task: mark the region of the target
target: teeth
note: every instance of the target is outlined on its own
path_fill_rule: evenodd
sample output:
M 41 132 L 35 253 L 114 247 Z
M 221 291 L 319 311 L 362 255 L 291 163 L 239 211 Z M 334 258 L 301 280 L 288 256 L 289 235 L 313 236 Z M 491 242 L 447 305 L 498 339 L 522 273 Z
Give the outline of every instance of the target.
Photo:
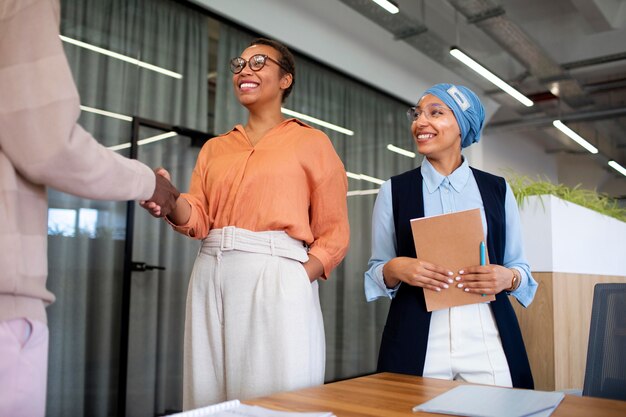
M 419 136 L 418 134 L 418 139 L 426 139 L 434 137 L 434 134 L 420 134 Z
M 258 86 L 258 84 L 249 82 L 245 82 L 245 83 L 240 84 L 240 88 L 254 88 Z

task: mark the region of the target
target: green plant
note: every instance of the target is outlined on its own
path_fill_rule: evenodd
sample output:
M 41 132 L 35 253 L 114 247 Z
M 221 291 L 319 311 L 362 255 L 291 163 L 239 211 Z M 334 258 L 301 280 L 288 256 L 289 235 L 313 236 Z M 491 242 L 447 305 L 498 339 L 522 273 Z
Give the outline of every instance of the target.
M 566 201 L 571 202 L 625 222 L 626 222 L 626 208 L 622 208 L 615 199 L 594 190 L 582 189 L 579 184 L 573 188 L 560 184 L 553 184 L 549 179 L 538 177 L 536 181 L 529 177 L 520 175 L 513 173 L 507 174 L 507 179 L 515 196 L 518 206 L 522 207 L 525 199 L 530 196 L 540 196 L 546 194 L 553 195 Z

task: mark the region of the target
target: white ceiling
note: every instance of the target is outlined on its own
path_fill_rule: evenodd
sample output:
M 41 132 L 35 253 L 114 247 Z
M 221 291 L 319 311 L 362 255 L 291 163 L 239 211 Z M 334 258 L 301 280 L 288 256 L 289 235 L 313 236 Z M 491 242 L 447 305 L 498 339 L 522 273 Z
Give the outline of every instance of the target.
M 413 102 L 421 91 L 436 82 L 465 83 L 481 94 L 491 117 L 486 129 L 504 136 L 508 132 L 522 133 L 560 161 L 591 160 L 603 173 L 601 182 L 575 178 L 571 181 L 602 189 L 608 175 L 618 183 L 612 195 L 626 196 L 626 179 L 607 167 L 606 162 L 613 158 L 626 167 L 626 0 L 395 0 L 401 10 L 400 15 L 390 15 L 370 0 L 193 0 L 198 4 L 259 33 L 279 40 L 333 67 L 409 102 Z M 536 102 L 532 108 L 526 108 L 455 60 L 448 52 L 451 45 L 457 45 Z M 599 148 L 601 154 L 593 156 L 551 126 L 551 121 L 558 118 Z M 468 21 L 468 10 L 486 10 L 494 12 L 492 17 L 474 23 Z M 399 40 L 398 29 L 405 37 Z
M 399 15 L 391 15 L 369 0 L 335 0 L 346 5 L 394 35 L 389 41 L 389 48 L 406 43 L 470 82 L 501 105 L 486 128 L 496 132 L 542 130 L 542 137 L 551 136 L 553 140 L 542 140 L 541 144 L 548 153 L 583 154 L 587 152 L 550 125 L 555 118 L 562 119 L 567 125 L 601 150 L 596 161 L 603 167 L 610 158 L 626 166 L 626 1 L 620 0 L 395 0 L 400 9 Z M 527 109 L 447 54 L 451 45 L 457 46 L 533 100 L 534 106 Z

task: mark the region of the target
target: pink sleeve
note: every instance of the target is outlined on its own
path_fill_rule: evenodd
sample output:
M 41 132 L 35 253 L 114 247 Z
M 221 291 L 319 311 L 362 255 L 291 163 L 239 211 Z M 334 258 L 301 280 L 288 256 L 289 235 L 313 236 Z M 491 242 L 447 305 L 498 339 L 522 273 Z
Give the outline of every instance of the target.
M 135 160 L 131 160 L 103 147 L 87 132 L 77 124 L 80 111 L 78 94 L 59 37 L 58 3 L 49 0 L 13 1 L 2 1 L 0 9 L 0 107 L 0 153 L 6 155 L 19 173 L 35 184 L 50 186 L 62 191 L 85 198 L 115 200 L 150 199 L 155 187 L 155 175 L 150 168 Z

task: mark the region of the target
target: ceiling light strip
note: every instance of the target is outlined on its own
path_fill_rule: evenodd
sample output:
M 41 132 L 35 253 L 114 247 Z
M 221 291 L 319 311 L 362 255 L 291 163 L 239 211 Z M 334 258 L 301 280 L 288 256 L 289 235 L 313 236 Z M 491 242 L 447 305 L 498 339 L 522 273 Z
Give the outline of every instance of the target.
M 396 14 L 400 11 L 396 4 L 388 0 L 372 0 L 373 2 L 377 4 L 391 14 Z
M 125 55 L 121 54 L 77 40 L 61 35 L 59 35 L 62 41 L 114 58 L 130 63 L 134 65 L 178 79 L 182 79 L 184 77 L 179 73 L 175 72 L 153 65 Z
M 177 136 L 177 132 L 171 131 L 165 133 L 146 138 L 138 141 L 138 145 L 143 145 L 155 142 Z
M 615 161 L 614 160 L 610 160 L 608 163 L 608 165 L 624 176 L 626 176 L 626 168 L 625 168 Z
M 178 135 L 175 131 L 171 131 L 165 133 L 153 136 L 137 141 L 138 146 L 139 146 L 159 141 L 173 137 Z M 107 147 L 108 149 L 116 151 L 118 150 L 130 148 L 132 143 L 128 142 L 121 144 Z
M 382 185 L 385 181 L 380 179 L 363 174 L 360 174 L 362 180 L 363 180 L 374 183 L 380 185 Z
M 349 178 L 351 178 L 359 180 L 363 180 L 374 183 L 380 185 L 384 183 L 385 181 L 380 179 L 363 174 L 357 174 L 350 172 L 347 171 L 346 174 Z
M 354 132 L 350 130 L 330 123 L 298 112 L 281 107 L 281 112 L 289 116 L 304 120 L 327 128 L 349 136 L 353 136 Z
M 387 150 L 394 152 L 407 157 L 414 158 L 416 157 L 416 153 L 395 146 L 391 144 L 387 144 Z
M 88 112 L 105 116 L 122 120 L 130 122 L 132 122 L 132 117 L 117 113 L 107 111 L 82 105 L 80 105 L 81 110 Z
M 107 147 L 107 149 L 109 149 L 115 151 L 116 151 L 129 148 L 131 147 L 131 143 L 130 142 L 126 142 L 121 144 Z
M 554 126 L 573 140 L 588 151 L 593 154 L 598 154 L 598 149 L 571 129 L 565 125 L 559 120 L 554 120 L 553 123 Z
M 498 87 L 527 107 L 533 106 L 534 102 L 512 87 L 507 83 L 481 65 L 459 49 L 455 47 L 450 49 L 450 54 L 473 70 Z

